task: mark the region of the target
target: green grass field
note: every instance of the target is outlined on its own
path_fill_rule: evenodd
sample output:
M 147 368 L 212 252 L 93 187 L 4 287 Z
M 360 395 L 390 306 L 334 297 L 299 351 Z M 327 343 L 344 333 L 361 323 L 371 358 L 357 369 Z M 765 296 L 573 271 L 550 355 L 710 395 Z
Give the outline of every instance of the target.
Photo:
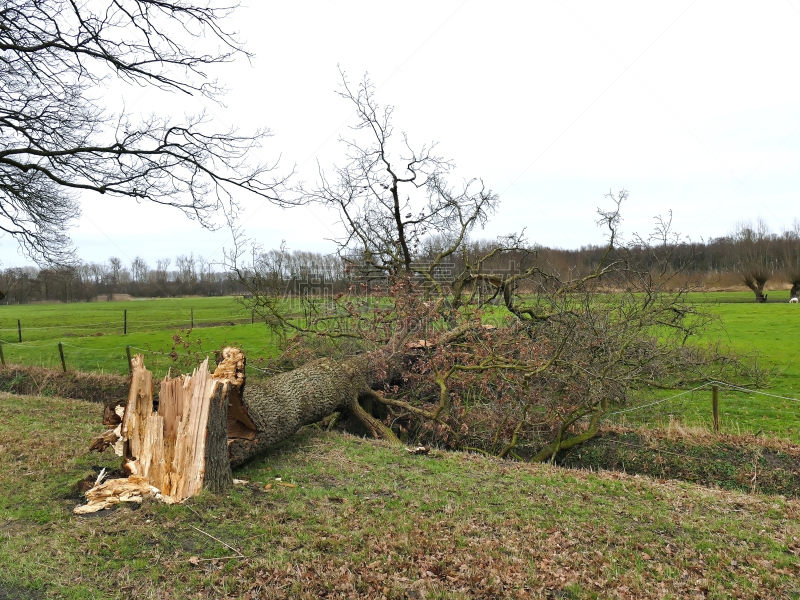
M 195 326 L 217 325 L 227 322 L 250 322 L 250 314 L 245 312 L 233 297 L 211 297 L 207 298 L 175 298 L 134 300 L 130 301 L 59 304 L 0 305 L 0 339 L 7 343 L 18 342 L 17 320 L 21 321 L 23 342 L 48 341 L 65 337 L 123 334 L 124 314 L 127 310 L 128 333 L 146 332 L 190 327 L 193 313 Z
M 710 291 L 708 292 L 693 292 L 688 295 L 694 302 L 701 303 L 726 303 L 754 304 L 754 294 L 750 291 L 725 292 L 717 291 Z M 788 289 L 784 290 L 768 290 L 768 304 L 773 304 L 788 303 L 791 297 Z
M 132 353 L 145 353 L 147 366 L 160 378 L 176 363 L 168 356 L 174 345 L 173 336 L 179 335 L 192 343 L 192 352 L 208 353 L 225 345 L 240 345 L 257 364 L 256 358 L 273 356 L 277 352 L 274 340 L 263 323 L 251 324 L 251 316 L 231 297 L 218 298 L 189 298 L 110 302 L 0 306 L 0 338 L 7 363 L 62 368 L 57 343 L 62 342 L 67 369 L 123 374 L 128 372 L 126 347 L 130 345 Z M 23 343 L 18 343 L 17 319 L 21 322 Z M 127 313 L 127 335 L 123 334 L 125 310 Z M 187 354 L 186 349 L 178 348 L 178 353 Z
M 720 411 L 722 431 L 730 433 L 757 433 L 800 441 L 800 388 L 800 306 L 788 304 L 788 291 L 785 302 L 755 304 L 751 292 L 716 292 L 690 295 L 691 299 L 718 316 L 720 320 L 707 331 L 702 341 L 719 341 L 733 349 L 745 353 L 757 353 L 758 364 L 771 370 L 772 374 L 769 388 L 750 393 L 720 386 Z M 643 410 L 626 412 L 615 417 L 618 422 L 633 425 L 650 424 L 665 425 L 671 420 L 710 428 L 712 423 L 711 398 L 710 386 L 694 392 L 685 394 Z M 641 399 L 644 405 L 661 398 L 676 396 L 681 391 L 664 391 L 651 398 Z
M 62 341 L 67 369 L 123 374 L 127 372 L 126 346 L 131 346 L 132 353 L 144 352 L 147 364 L 159 378 L 170 368 L 181 370 L 196 358 L 177 363 L 167 356 L 174 346 L 173 337 L 176 333 L 192 343 L 191 351 L 203 355 L 225 345 L 239 345 L 248 355 L 252 375 L 259 375 L 259 360 L 275 356 L 278 352 L 275 340 L 263 323 L 250 324 L 251 318 L 232 297 L 220 298 L 190 298 L 91 303 L 0 306 L 0 338 L 5 359 L 9 363 L 61 368 L 57 343 Z M 793 399 L 800 398 L 800 308 L 785 301 L 756 305 L 751 292 L 692 293 L 691 299 L 718 316 L 719 321 L 700 342 L 718 340 L 741 352 L 757 352 L 759 363 L 773 371 L 770 387 L 762 391 L 773 396 L 723 389 L 721 396 L 722 430 L 733 433 L 759 433 L 800 441 L 800 402 Z M 664 424 L 676 419 L 689 425 L 711 426 L 711 390 L 704 388 L 648 408 L 616 415 L 613 419 L 626 424 Z M 642 398 L 640 403 L 647 404 L 655 399 L 673 396 L 679 392 L 663 392 L 654 397 Z M 17 343 L 17 319 L 23 324 L 23 344 Z M 122 335 L 124 310 L 128 312 L 128 335 Z M 177 351 L 185 356 L 188 351 L 179 347 Z M 193 311 L 195 328 L 190 330 Z
M 414 456 L 383 442 L 308 428 L 233 473 L 247 482 L 222 495 L 206 494 L 174 507 L 150 501 L 89 517 L 75 517 L 71 511 L 81 500 L 76 482 L 120 463 L 113 453 L 89 454 L 88 444 L 103 429 L 97 404 L 76 400 L 0 394 L 0 600 L 117 598 L 322 598 L 450 599 L 461 598 L 800 598 L 800 502 L 785 497 L 742 493 L 615 473 L 595 473 L 433 450 L 429 456 Z M 3 341 L 20 318 L 31 333 L 31 342 L 2 344 L 7 361 L 60 366 L 56 343 L 63 341 L 69 368 L 125 373 L 125 346 L 168 352 L 177 333 L 209 351 L 225 343 L 241 345 L 253 357 L 274 355 L 277 349 L 264 324 L 250 324 L 231 299 L 192 299 L 0 308 Z M 742 351 L 754 351 L 777 373 L 767 394 L 790 397 L 800 396 L 797 335 L 800 311 L 796 305 L 746 303 L 706 303 L 721 319 L 706 339 L 719 339 Z M 723 429 L 800 439 L 800 402 L 722 390 Z M 710 421 L 710 391 L 705 389 L 617 417 L 631 423 L 662 424 L 671 420 L 707 425 Z M 148 353 L 148 364 L 164 371 L 172 361 L 161 354 Z M 115 318 L 127 307 L 131 333 L 123 337 Z M 196 327 L 187 335 L 188 324 L 193 307 Z

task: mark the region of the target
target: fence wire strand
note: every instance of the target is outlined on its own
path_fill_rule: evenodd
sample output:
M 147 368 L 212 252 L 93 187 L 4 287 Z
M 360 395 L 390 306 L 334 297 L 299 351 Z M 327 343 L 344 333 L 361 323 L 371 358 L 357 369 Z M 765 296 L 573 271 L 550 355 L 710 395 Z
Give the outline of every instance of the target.
M 755 390 L 716 380 L 712 380 L 701 385 L 666 398 L 660 399 L 651 403 L 612 412 L 605 415 L 610 416 L 639 410 L 660 404 L 714 385 L 723 386 L 742 392 L 760 395 L 796 402 L 800 402 L 800 399 L 768 393 L 763 391 Z

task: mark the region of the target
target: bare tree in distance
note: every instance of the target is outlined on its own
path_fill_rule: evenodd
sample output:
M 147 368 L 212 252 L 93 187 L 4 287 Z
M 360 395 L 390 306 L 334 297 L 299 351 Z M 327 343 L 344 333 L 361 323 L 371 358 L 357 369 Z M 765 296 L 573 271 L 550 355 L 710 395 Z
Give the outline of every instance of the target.
M 784 246 L 783 259 L 785 271 L 785 278 L 791 286 L 790 291 L 790 298 L 796 298 L 800 297 L 800 219 L 795 218 L 792 223 L 791 227 L 785 229 L 783 233 Z
M 133 280 L 138 283 L 146 281 L 149 272 L 149 268 L 146 261 L 137 255 L 131 264 L 131 271 Z
M 772 277 L 773 269 L 769 259 L 769 246 L 773 237 L 766 222 L 759 217 L 754 225 L 748 221 L 744 221 L 737 224 L 732 235 L 734 241 L 738 242 L 739 252 L 740 275 L 744 284 L 754 292 L 756 303 L 763 303 L 767 301 L 767 296 L 764 292 L 766 282 Z
M 66 0 L 16 0 L 0 3 L 0 231 L 12 235 L 27 256 L 41 262 L 65 263 L 75 259 L 66 230 L 79 213 L 79 192 L 86 191 L 173 206 L 207 227 L 216 227 L 214 218 L 221 210 L 230 218 L 237 213 L 236 190 L 246 190 L 281 205 L 278 191 L 284 179 L 273 176 L 275 165 L 251 163 L 252 154 L 271 133 L 265 128 L 244 135 L 235 129 L 216 131 L 207 114 L 188 115 L 180 121 L 154 116 L 137 120 L 128 112 L 108 113 L 98 101 L 110 80 L 218 101 L 226 90 L 215 80 L 207 78 L 208 67 L 251 56 L 223 25 L 233 7 L 214 8 L 203 3 L 151 0 L 109 0 L 94 2 L 73 2 Z

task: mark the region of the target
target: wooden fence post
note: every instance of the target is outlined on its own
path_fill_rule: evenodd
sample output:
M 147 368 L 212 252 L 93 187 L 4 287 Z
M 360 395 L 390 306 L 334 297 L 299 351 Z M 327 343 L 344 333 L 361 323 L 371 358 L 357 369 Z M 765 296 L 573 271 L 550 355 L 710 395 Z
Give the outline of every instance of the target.
M 719 386 L 713 384 L 712 389 L 712 402 L 713 424 L 713 429 L 717 434 L 720 430 L 719 409 Z
M 2 347 L 2 344 L 0 344 L 0 365 L 1 363 L 4 367 L 6 365 Z
M 65 359 L 63 350 L 63 346 L 61 342 L 59 342 L 58 345 L 59 352 L 63 371 L 66 373 L 67 369 L 65 363 Z
M 191 308 L 191 326 L 190 328 L 194 329 L 194 321 L 193 308 Z
M 132 364 L 132 360 L 130 348 L 130 345 L 127 345 L 126 348 L 127 360 L 128 358 L 129 373 L 132 373 L 133 368 Z
M 21 324 L 20 320 L 18 318 L 18 333 L 19 343 L 22 343 Z
M 125 309 L 124 312 L 124 335 L 128 334 L 127 333 L 127 309 Z

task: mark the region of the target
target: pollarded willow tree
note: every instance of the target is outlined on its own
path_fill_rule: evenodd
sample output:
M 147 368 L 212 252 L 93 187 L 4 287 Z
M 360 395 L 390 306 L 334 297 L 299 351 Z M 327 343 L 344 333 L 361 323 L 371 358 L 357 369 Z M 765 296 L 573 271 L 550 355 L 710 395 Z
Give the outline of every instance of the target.
M 133 0 L 74 2 L 66 0 L 10 0 L 0 3 L 0 230 L 14 237 L 28 256 L 41 262 L 68 263 L 73 257 L 66 229 L 79 214 L 78 193 L 86 191 L 173 206 L 210 228 L 215 214 L 223 210 L 230 216 L 237 211 L 234 190 L 246 190 L 280 204 L 277 191 L 282 181 L 273 177 L 274 166 L 250 162 L 251 153 L 270 133 L 265 128 L 246 135 L 232 129 L 217 132 L 207 114 L 188 115 L 179 121 L 157 116 L 137 118 L 123 109 L 115 114 L 104 109 L 102 98 L 112 80 L 140 89 L 148 86 L 175 93 L 177 99 L 194 94 L 218 102 L 225 90 L 217 81 L 207 77 L 208 68 L 250 55 L 222 23 L 232 10 L 189 1 Z
M 381 109 L 366 76 L 355 88 L 344 76 L 341 96 L 353 105 L 358 118 L 353 139 L 343 140 L 347 158 L 329 174 L 320 167 L 318 184 L 298 186 L 299 201 L 323 204 L 338 211 L 344 234 L 337 242 L 344 270 L 352 279 L 348 293 L 328 294 L 322 281 L 315 293 L 286 295 L 285 251 L 266 252 L 240 237 L 227 258 L 231 270 L 249 291 L 243 302 L 286 340 L 282 366 L 289 369 L 263 381 L 250 381 L 244 394 L 257 433 L 246 443 L 230 446 L 234 465 L 254 455 L 298 427 L 330 415 L 348 414 L 375 436 L 544 460 L 595 435 L 603 415 L 626 403 L 633 393 L 720 377 L 737 365 L 712 350 L 688 342 L 707 322 L 681 291 L 669 290 L 675 273 L 669 266 L 669 223 L 659 219 L 655 239 L 635 237 L 627 243 L 620 238 L 620 208 L 628 193 L 608 194 L 610 209 L 597 211 L 607 237 L 605 252 L 591 272 L 559 272 L 541 261 L 520 233 L 477 246 L 468 242 L 497 206 L 498 198 L 477 179 L 451 186 L 452 163 L 436 155 L 435 144 L 414 148 L 405 134 L 397 136 L 392 125 L 392 108 Z
M 755 295 L 755 302 L 760 303 L 765 303 L 768 295 L 764 293 L 765 285 L 773 277 L 773 268 L 771 264 L 769 248 L 773 237 L 766 222 L 759 218 L 754 225 L 749 222 L 742 222 L 737 224 L 732 237 L 737 243 L 738 255 L 738 263 L 741 280 Z

